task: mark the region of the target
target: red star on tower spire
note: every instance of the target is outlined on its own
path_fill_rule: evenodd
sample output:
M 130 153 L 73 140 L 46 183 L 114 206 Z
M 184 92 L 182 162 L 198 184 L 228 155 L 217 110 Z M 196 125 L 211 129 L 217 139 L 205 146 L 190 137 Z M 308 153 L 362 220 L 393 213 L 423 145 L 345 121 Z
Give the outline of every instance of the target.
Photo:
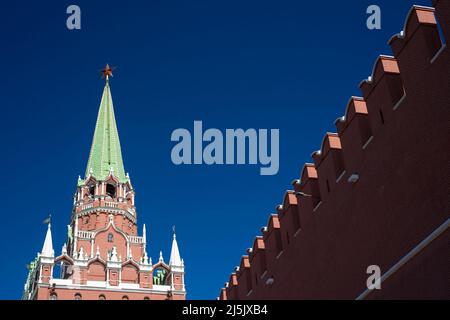
M 110 75 L 112 78 L 113 74 L 112 71 L 116 68 L 114 67 L 110 67 L 108 63 L 105 68 L 101 70 L 102 75 L 102 79 L 104 79 L 108 80 Z

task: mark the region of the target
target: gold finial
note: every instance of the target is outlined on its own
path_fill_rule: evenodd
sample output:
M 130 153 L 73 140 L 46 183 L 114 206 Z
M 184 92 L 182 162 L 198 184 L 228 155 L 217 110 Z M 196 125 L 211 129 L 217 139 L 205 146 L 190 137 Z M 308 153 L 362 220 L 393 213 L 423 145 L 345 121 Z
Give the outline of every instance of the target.
M 105 68 L 101 70 L 102 75 L 102 79 L 104 79 L 106 78 L 107 82 L 108 80 L 110 75 L 112 78 L 113 74 L 112 71 L 116 68 L 114 67 L 110 67 L 108 63 Z

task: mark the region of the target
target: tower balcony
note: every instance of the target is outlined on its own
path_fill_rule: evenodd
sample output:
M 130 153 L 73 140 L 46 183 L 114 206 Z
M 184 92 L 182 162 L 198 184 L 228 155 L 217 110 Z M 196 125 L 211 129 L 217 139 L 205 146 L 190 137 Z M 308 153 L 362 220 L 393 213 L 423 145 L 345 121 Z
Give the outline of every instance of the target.
M 78 231 L 76 236 L 77 236 L 78 239 L 89 240 L 94 239 L 96 233 L 97 232 L 80 230 L 81 231 Z M 127 235 L 129 240 L 131 244 L 143 244 L 144 242 L 144 238 L 141 236 L 139 236 Z
M 135 207 L 125 202 L 114 200 L 108 200 L 102 199 L 96 198 L 98 199 L 92 199 L 87 202 L 83 201 L 81 201 L 77 203 L 75 203 L 74 207 L 74 211 L 78 213 L 79 212 L 99 207 L 118 209 L 128 210 L 131 212 L 135 212 Z
M 80 202 L 75 204 L 73 210 L 73 215 L 85 215 L 93 213 L 97 213 L 101 212 L 110 214 L 122 214 L 128 217 L 130 220 L 135 221 L 136 219 L 136 210 L 134 206 L 128 203 L 115 200 L 109 200 L 97 198 L 96 199 L 92 199 L 88 202 Z

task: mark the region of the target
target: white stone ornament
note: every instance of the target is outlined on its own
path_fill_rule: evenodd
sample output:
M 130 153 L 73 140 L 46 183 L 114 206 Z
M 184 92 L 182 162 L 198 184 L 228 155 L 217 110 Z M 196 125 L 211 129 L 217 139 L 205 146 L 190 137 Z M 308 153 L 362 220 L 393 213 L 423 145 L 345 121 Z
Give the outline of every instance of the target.
M 117 262 L 118 260 L 117 253 L 117 249 L 115 245 L 112 249 L 110 261 Z
M 144 252 L 143 263 L 143 264 L 148 265 L 149 264 L 147 252 Z
M 79 260 L 83 260 L 85 255 L 83 247 L 81 247 L 78 254 L 78 258 Z

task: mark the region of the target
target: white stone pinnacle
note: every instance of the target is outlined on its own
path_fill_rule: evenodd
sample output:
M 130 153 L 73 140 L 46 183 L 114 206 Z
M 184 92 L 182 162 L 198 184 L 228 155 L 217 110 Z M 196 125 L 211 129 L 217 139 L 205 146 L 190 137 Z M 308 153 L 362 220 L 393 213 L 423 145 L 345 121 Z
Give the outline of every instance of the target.
M 49 223 L 43 247 L 41 252 L 41 256 L 46 257 L 54 257 L 54 253 L 52 241 L 51 226 L 51 224 Z
M 173 237 L 173 239 L 171 253 L 169 263 L 170 266 L 182 266 L 182 261 L 180 255 L 178 246 L 176 238 L 176 234 L 174 232 Z

